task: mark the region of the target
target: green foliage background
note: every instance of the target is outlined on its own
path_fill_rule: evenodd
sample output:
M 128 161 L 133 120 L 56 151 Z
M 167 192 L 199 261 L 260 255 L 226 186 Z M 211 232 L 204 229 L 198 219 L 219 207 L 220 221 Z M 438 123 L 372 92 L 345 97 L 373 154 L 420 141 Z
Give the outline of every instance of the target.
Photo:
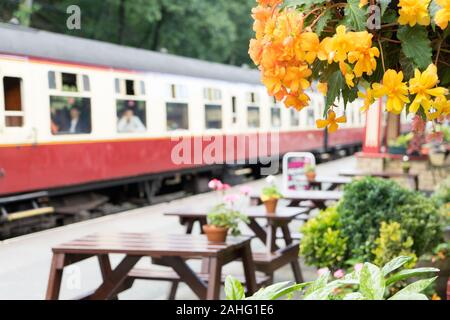
M 165 49 L 170 53 L 217 62 L 239 65 L 246 64 L 251 64 L 247 53 L 249 40 L 253 33 L 252 28 L 251 9 L 255 4 L 255 0 L 241 0 L 237 1 L 221 0 L 40 0 L 1 0 L 0 5 L 0 21 L 7 22 L 15 17 L 23 24 L 40 29 L 82 37 L 153 50 Z M 67 15 L 66 10 L 69 5 L 77 5 L 82 9 L 81 30 L 67 30 L 66 25 Z M 26 6 L 32 2 L 31 9 Z

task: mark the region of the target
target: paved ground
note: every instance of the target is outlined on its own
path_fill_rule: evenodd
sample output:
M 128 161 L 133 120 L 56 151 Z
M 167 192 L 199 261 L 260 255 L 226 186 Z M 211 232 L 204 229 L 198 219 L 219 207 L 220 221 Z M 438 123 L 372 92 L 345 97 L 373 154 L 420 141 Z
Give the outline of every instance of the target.
M 51 257 L 51 247 L 59 243 L 92 233 L 102 231 L 121 231 L 171 233 L 184 233 L 184 228 L 178 224 L 178 219 L 170 217 L 164 217 L 163 214 L 167 209 L 186 205 L 205 204 L 217 200 L 211 193 L 207 193 L 179 200 L 147 207 L 66 226 L 0 242 L 0 299 L 44 299 Z M 61 298 L 69 299 L 95 287 L 99 284 L 100 276 L 96 260 L 89 259 L 68 270 L 64 274 Z M 137 281 L 133 287 L 120 295 L 120 299 L 165 299 L 169 289 L 169 284 L 164 282 Z M 354 157 L 350 157 L 319 165 L 317 170 L 321 174 L 336 175 L 338 170 L 351 169 L 356 165 Z M 196 299 L 196 296 L 183 283 L 178 290 L 177 299 Z M 286 267 L 275 274 L 275 281 L 292 280 L 293 278 L 290 267 Z M 315 269 L 306 267 L 302 262 L 302 269 L 306 281 L 315 277 Z M 231 263 L 225 270 L 224 274 L 240 272 L 242 266 L 238 263 Z M 253 187 L 258 188 L 265 183 L 261 180 L 248 183 Z M 113 264 L 119 263 L 121 256 L 113 256 Z M 147 260 L 141 260 L 142 265 L 150 262 Z M 299 225 L 292 225 L 292 230 L 297 229 Z M 255 249 L 260 246 L 255 239 Z

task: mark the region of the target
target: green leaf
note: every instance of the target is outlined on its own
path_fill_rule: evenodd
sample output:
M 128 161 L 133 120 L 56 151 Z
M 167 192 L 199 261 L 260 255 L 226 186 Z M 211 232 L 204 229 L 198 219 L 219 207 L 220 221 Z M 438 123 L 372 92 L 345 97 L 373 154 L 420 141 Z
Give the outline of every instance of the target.
M 302 289 L 312 282 L 308 282 L 299 284 L 293 284 L 289 281 L 284 281 L 286 282 L 282 282 L 274 284 L 265 288 L 261 288 L 252 296 L 246 299 L 248 300 L 275 300 L 288 295 L 294 292 Z
M 281 7 L 288 7 L 299 6 L 303 7 L 308 8 L 315 4 L 321 4 L 326 2 L 328 0 L 289 0 L 285 1 L 283 6 Z
M 329 277 L 330 275 L 330 271 L 327 271 L 322 274 L 314 281 L 311 284 L 308 288 L 305 293 L 305 297 L 306 297 L 314 292 L 315 291 L 324 288 L 328 282 Z
M 224 289 L 225 289 L 226 299 L 229 300 L 243 300 L 245 297 L 244 289 L 242 285 L 238 280 L 233 277 L 229 275 L 229 276 L 226 277 Z
M 439 269 L 430 267 L 426 267 L 422 268 L 410 269 L 403 270 L 397 273 L 390 277 L 386 280 L 386 286 L 388 286 L 398 281 L 407 279 L 411 277 L 419 276 L 421 275 L 440 271 Z
M 383 274 L 380 268 L 370 263 L 365 263 L 361 270 L 360 281 L 360 286 L 359 290 L 364 297 L 370 300 L 382 300 L 384 295 L 385 287 L 385 283 Z
M 328 22 L 332 17 L 332 13 L 331 10 L 326 10 L 324 14 L 320 17 L 316 24 L 315 28 L 315 32 L 316 32 L 318 36 L 320 36 Z
M 332 73 L 327 82 L 328 82 L 328 90 L 327 92 L 325 105 L 323 117 L 326 117 L 328 111 L 331 106 L 335 101 L 338 97 L 339 99 L 342 90 L 346 85 L 345 81 L 340 71 L 341 70 L 338 70 L 333 73 Z
M 344 104 L 344 109 L 346 109 L 347 103 L 350 103 L 354 101 L 358 98 L 358 87 L 356 84 L 355 86 L 351 88 L 345 85 L 342 91 L 342 95 Z
M 399 291 L 393 296 L 389 299 L 396 300 L 405 299 L 406 297 L 417 294 L 423 291 L 424 290 L 438 278 L 436 277 L 435 277 L 427 279 L 419 280 L 410 284 L 404 288 Z
M 348 294 L 343 297 L 343 300 L 365 300 L 364 296 L 359 292 L 353 292 Z
M 421 69 L 425 69 L 428 65 L 432 63 L 432 53 L 431 42 L 428 36 L 426 28 L 417 25 L 413 27 L 408 26 L 404 26 L 400 27 L 397 33 L 397 37 L 401 42 L 402 49 L 406 57 L 411 58 L 415 65 Z
M 365 9 L 359 8 L 359 0 L 348 0 L 344 11 L 345 25 L 349 27 L 355 31 L 362 31 L 366 29 L 366 21 L 367 21 Z
M 412 257 L 408 256 L 400 256 L 393 259 L 387 263 L 382 267 L 382 272 L 384 276 L 385 276 L 391 272 L 399 268 L 412 259 Z
M 401 65 L 404 76 L 404 80 L 407 81 L 414 76 L 414 65 L 411 59 L 405 56 L 405 55 L 402 51 L 400 54 L 399 61 L 400 65 Z
M 396 22 L 398 20 L 398 16 L 396 11 L 392 9 L 387 9 L 385 13 L 382 16 L 381 21 L 383 24 L 387 24 Z
M 392 0 L 378 0 L 378 1 L 380 4 L 381 12 L 381 16 L 383 16 L 391 1 Z
M 428 300 L 428 299 L 424 294 L 418 293 L 409 293 L 411 294 L 407 294 L 397 295 L 397 294 L 387 300 Z

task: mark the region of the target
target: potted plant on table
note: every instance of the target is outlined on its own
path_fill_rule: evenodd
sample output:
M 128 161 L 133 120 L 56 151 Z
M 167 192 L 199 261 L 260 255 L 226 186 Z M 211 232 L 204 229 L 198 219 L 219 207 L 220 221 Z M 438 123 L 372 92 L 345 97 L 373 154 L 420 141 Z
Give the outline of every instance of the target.
M 406 156 L 403 156 L 402 166 L 402 170 L 404 174 L 409 174 L 409 173 L 411 166 L 410 162 L 409 161 L 409 157 L 405 155 Z
M 209 241 L 216 242 L 225 242 L 228 232 L 230 230 L 232 235 L 236 236 L 240 234 L 239 226 L 239 222 L 248 222 L 248 218 L 242 214 L 238 211 L 229 206 L 225 203 L 220 203 L 213 208 L 207 216 L 208 224 L 203 226 L 203 230 L 205 233 Z
M 314 182 L 316 177 L 316 173 L 315 166 L 311 164 L 307 164 L 305 167 L 305 175 L 308 181 L 310 182 Z
M 225 242 L 229 230 L 233 235 L 239 235 L 240 233 L 238 226 L 240 221 L 248 223 L 248 218 L 235 208 L 236 203 L 242 202 L 239 195 L 235 194 L 225 194 L 226 190 L 230 189 L 230 185 L 222 183 L 219 179 L 212 179 L 208 185 L 211 189 L 218 192 L 221 196 L 221 202 L 213 207 L 208 214 L 207 219 L 208 224 L 202 226 L 202 228 L 209 241 L 216 242 Z M 247 196 L 251 189 L 241 190 L 241 193 Z
M 409 133 L 404 135 L 400 135 L 394 140 L 390 140 L 388 143 L 388 152 L 391 154 L 400 154 L 398 155 L 406 154 L 408 146 L 413 137 L 413 133 Z
M 261 200 L 264 204 L 266 208 L 266 212 L 270 214 L 276 213 L 276 209 L 277 205 L 279 199 L 282 198 L 282 195 L 277 187 L 274 182 L 275 178 L 273 176 L 269 176 L 265 179 L 269 185 L 263 188 L 262 191 L 260 198 Z

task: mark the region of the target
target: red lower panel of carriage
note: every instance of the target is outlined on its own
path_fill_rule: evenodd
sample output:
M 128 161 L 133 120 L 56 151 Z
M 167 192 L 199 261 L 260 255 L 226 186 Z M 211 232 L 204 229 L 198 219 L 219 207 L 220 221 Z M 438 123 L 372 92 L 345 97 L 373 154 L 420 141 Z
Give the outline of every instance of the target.
M 278 135 L 259 134 L 228 136 L 222 136 L 181 138 L 177 141 L 172 138 L 156 138 L 150 139 L 77 142 L 40 144 L 32 146 L 0 146 L 0 195 L 71 186 L 164 172 L 174 172 L 184 169 L 207 165 L 212 162 L 221 163 L 225 160 L 254 159 L 262 156 L 282 154 L 291 151 L 311 150 L 323 147 L 323 131 L 311 130 L 312 131 L 282 132 Z M 362 142 L 363 128 L 355 129 L 342 129 L 329 136 L 329 146 Z

